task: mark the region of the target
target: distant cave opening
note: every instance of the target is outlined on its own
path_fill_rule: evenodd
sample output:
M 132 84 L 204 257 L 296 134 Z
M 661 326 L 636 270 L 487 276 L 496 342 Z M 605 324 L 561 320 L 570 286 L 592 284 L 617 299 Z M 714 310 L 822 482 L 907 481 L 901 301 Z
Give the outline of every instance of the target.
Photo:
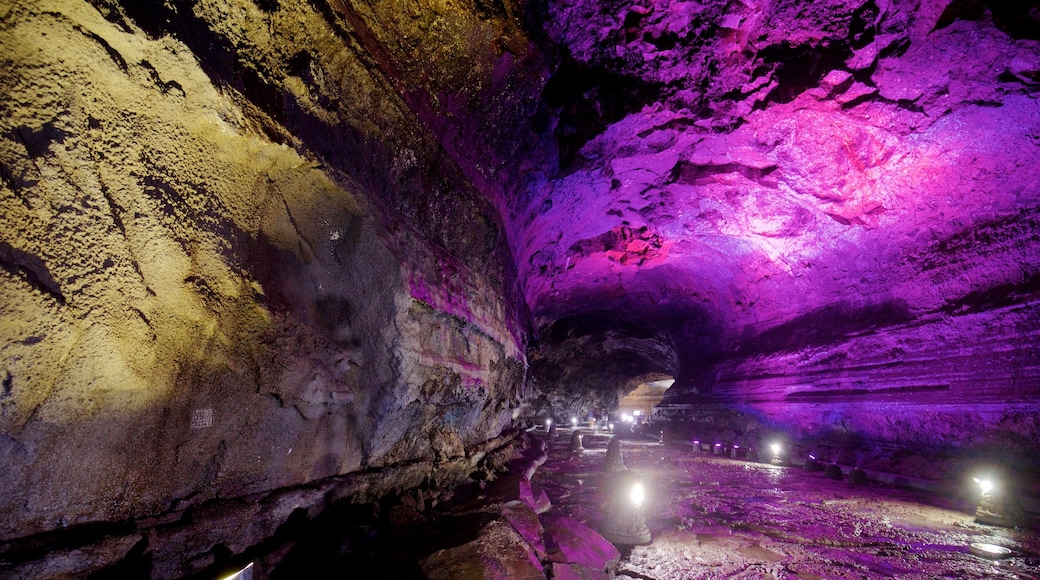
M 663 399 L 667 391 L 675 382 L 675 378 L 670 377 L 662 379 L 650 380 L 642 382 L 618 401 L 617 413 L 623 416 L 627 415 L 633 417 L 638 421 L 644 421 L 653 416 L 654 409 Z
M 540 422 L 549 417 L 567 420 L 576 417 L 584 421 L 591 417 L 604 417 L 617 412 L 620 401 L 630 393 L 638 391 L 641 385 L 673 381 L 679 370 L 679 357 L 672 334 L 661 330 L 659 326 L 630 321 L 614 312 L 596 312 L 562 318 L 544 326 L 538 335 L 542 338 L 528 349 L 529 377 L 539 393 L 528 409 L 529 418 Z M 652 406 L 641 409 L 648 415 Z

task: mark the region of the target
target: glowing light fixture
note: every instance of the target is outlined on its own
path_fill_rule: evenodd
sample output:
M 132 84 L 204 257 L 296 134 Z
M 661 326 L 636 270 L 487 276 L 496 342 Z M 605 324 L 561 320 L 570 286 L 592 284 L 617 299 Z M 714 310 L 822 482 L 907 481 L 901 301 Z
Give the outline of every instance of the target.
M 547 418 L 545 421 L 546 429 L 548 430 L 550 427 L 552 423 L 552 419 L 551 418 Z
M 992 480 L 986 479 L 973 478 L 975 482 L 979 485 L 982 494 L 988 494 L 993 491 L 994 487 Z
M 773 454 L 775 455 L 779 455 L 782 449 L 780 444 L 778 443 L 770 443 L 770 448 Z
M 630 493 L 630 499 L 635 507 L 641 507 L 642 504 L 645 498 L 645 491 L 643 485 L 640 483 L 635 483 L 632 487 Z
M 624 493 L 625 483 L 618 487 L 608 503 L 604 520 L 600 527 L 600 531 L 604 538 L 617 545 L 635 545 L 646 544 L 651 541 L 651 535 L 642 506 L 645 499 L 645 492 L 643 484 L 639 482 L 634 482 L 628 487 L 627 500 Z
M 253 580 L 253 563 L 249 563 L 247 566 L 235 573 L 225 577 L 220 580 Z
M 572 417 L 571 420 L 572 427 L 576 427 L 578 422 L 577 418 L 576 417 Z
M 1005 547 L 994 544 L 986 543 L 971 543 L 969 546 L 971 553 L 989 559 L 1000 559 L 1008 557 L 1012 554 L 1012 550 Z

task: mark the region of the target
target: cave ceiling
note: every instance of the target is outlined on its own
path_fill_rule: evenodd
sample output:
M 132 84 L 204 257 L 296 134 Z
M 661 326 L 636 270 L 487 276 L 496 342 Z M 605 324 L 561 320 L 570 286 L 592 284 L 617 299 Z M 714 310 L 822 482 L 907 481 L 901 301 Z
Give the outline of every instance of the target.
M 183 42 L 211 81 L 242 109 L 248 129 L 315 160 L 315 167 L 365 190 L 390 232 L 416 227 L 459 260 L 439 263 L 440 279 L 457 279 L 469 257 L 478 255 L 508 297 L 511 331 L 533 360 L 558 359 L 559 343 L 580 337 L 600 361 L 626 340 L 622 376 L 649 372 L 694 377 L 724 357 L 820 344 L 930 317 L 991 308 L 1037 293 L 1037 155 L 1040 138 L 1040 10 L 1036 2 L 964 0 L 744 0 L 724 2 L 665 0 L 412 0 L 293 2 L 92 1 L 91 5 L 119 31 Z M 413 295 L 466 319 L 493 319 L 464 298 L 438 298 L 422 289 L 441 282 L 412 279 Z M 129 64 L 117 54 L 116 65 L 158 78 L 164 95 L 185 91 L 169 84 L 148 60 Z M 47 142 L 47 133 L 32 133 L 27 140 Z
M 1036 3 L 855 1 L 823 2 L 551 1 L 544 3 L 544 33 L 556 52 L 555 68 L 541 95 L 554 112 L 550 130 L 556 145 L 556 166 L 534 179 L 511 233 L 523 289 L 537 327 L 546 329 L 578 314 L 666 334 L 691 374 L 710 360 L 740 352 L 775 351 L 853 336 L 958 308 L 968 309 L 994 286 L 1035 295 L 1037 254 L 1035 230 L 1038 173 L 1040 52 Z

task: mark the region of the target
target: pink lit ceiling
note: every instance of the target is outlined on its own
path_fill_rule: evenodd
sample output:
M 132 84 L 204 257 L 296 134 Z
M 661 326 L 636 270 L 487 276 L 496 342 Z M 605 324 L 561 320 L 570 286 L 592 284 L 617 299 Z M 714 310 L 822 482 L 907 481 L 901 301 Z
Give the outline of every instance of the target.
M 553 131 L 561 147 L 560 173 L 539 183 L 527 213 L 516 220 L 513 239 L 526 296 L 539 325 L 576 314 L 605 312 L 627 322 L 665 323 L 682 342 L 711 332 L 717 349 L 736 348 L 739 340 L 828 305 L 842 304 L 899 319 L 955 307 L 986 288 L 1027 284 L 1040 270 L 1036 203 L 1040 185 L 1040 45 L 1032 34 L 997 21 L 990 12 L 960 13 L 943 2 L 876 1 L 782 2 L 604 2 L 551 2 L 548 34 L 570 52 L 545 92 L 560 114 Z

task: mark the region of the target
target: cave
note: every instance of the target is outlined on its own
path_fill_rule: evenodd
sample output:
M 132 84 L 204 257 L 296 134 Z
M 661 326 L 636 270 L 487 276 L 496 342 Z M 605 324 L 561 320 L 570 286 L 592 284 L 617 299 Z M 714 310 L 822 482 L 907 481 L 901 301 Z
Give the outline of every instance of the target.
M 1040 577 L 1040 51 L 1040 1 L 953 0 L 7 0 L 0 5 L 0 199 L 0 576 L 14 578 L 293 578 L 328 575 L 379 578 L 650 578 Z

